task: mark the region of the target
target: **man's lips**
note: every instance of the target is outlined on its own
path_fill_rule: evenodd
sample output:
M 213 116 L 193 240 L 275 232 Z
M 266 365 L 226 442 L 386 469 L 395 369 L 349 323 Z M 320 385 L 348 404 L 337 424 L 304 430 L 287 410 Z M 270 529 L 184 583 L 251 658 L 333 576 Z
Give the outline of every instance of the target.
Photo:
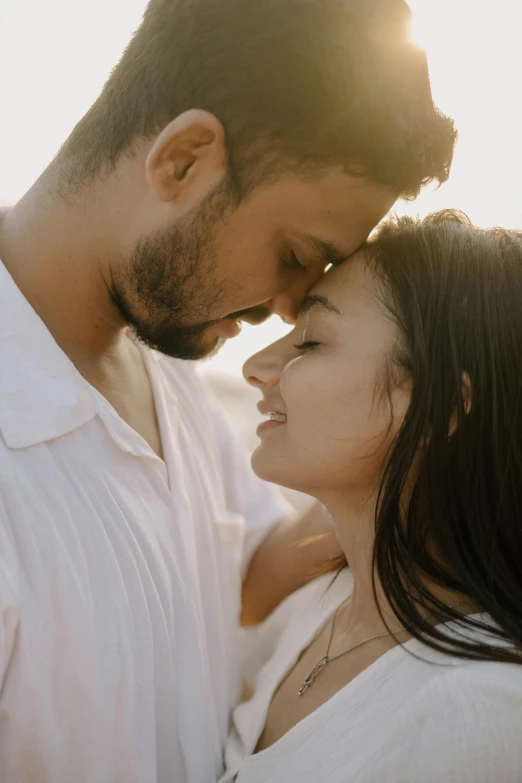
M 241 332 L 242 322 L 257 326 L 267 320 L 270 315 L 270 311 L 265 308 L 260 307 L 230 315 L 218 321 L 209 324 L 207 328 L 211 329 L 215 328 L 216 333 L 221 337 L 225 339 L 233 338 Z
M 241 331 L 241 322 L 238 320 L 227 320 L 222 322 L 218 323 L 214 330 L 215 334 L 224 339 L 229 339 L 234 337 L 238 335 Z
M 265 321 L 271 316 L 271 312 L 269 308 L 262 306 L 257 307 L 253 307 L 249 309 L 231 314 L 228 318 L 235 320 L 240 320 L 252 325 L 259 325 Z

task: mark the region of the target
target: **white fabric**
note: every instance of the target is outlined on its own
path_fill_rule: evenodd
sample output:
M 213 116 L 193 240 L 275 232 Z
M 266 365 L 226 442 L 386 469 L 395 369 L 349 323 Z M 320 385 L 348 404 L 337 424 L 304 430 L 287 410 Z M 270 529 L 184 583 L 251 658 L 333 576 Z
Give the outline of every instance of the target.
M 75 370 L 0 263 L 0 780 L 4 783 L 214 783 L 223 770 L 223 753 L 231 709 L 240 691 L 236 657 L 241 566 L 273 524 L 290 512 L 273 488 L 260 482 L 252 473 L 217 407 L 210 399 L 192 366 L 143 350 L 154 392 L 165 456 L 162 462 L 147 444 Z
M 280 682 L 334 611 L 352 591 L 351 573 L 345 570 L 329 588 L 332 576 L 324 576 L 294 594 L 250 637 L 247 661 L 255 689 L 252 699 L 236 708 L 227 751 L 227 772 L 221 783 L 353 783 L 514 783 L 522 780 L 522 665 L 462 661 L 442 655 L 413 640 L 392 649 L 269 748 L 252 756 L 263 728 L 271 698 Z M 447 628 L 456 632 L 454 624 Z

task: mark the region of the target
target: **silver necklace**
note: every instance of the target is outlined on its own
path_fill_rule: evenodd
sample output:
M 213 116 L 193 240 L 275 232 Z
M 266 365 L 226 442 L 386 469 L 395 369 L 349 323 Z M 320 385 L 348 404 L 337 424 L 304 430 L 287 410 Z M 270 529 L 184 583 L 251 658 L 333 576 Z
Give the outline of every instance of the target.
M 304 679 L 297 695 L 301 696 L 310 688 L 328 663 L 346 655 L 356 649 L 372 641 L 379 639 L 399 635 L 407 630 L 404 628 L 400 628 L 395 631 L 374 635 L 352 646 L 346 650 L 332 657 L 329 654 L 330 648 L 333 638 L 337 613 L 344 604 L 344 601 L 335 611 L 333 615 L 331 631 L 325 655 L 317 662 Z M 451 609 L 456 608 L 472 600 L 468 598 L 448 607 Z M 422 619 L 427 619 L 432 615 L 428 615 Z

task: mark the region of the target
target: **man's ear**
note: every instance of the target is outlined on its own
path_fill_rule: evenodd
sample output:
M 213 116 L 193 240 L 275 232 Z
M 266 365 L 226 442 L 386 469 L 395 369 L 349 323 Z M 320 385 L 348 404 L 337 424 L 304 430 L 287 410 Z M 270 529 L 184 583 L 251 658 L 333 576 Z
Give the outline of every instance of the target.
M 467 372 L 462 372 L 461 389 L 461 393 L 464 410 L 466 417 L 470 413 L 472 405 L 472 393 L 470 377 Z M 448 440 L 454 435 L 458 428 L 458 418 L 457 411 L 454 411 L 450 421 L 448 436 Z
M 224 129 L 219 120 L 209 112 L 194 109 L 183 113 L 174 119 L 161 131 L 148 154 L 146 162 L 146 174 L 149 186 L 159 202 L 167 202 L 183 199 L 197 203 L 225 176 L 227 165 L 227 154 Z

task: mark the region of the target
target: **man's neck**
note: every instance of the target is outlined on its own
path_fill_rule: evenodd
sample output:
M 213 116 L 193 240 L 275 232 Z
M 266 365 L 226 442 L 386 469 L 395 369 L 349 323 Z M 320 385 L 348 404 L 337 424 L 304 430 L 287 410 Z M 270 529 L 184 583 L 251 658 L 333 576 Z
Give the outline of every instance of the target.
M 100 209 L 100 203 L 87 200 L 70 205 L 50 196 L 39 181 L 17 206 L 5 213 L 0 220 L 0 258 L 23 294 L 47 327 L 57 343 L 84 378 L 104 396 L 124 421 L 145 439 L 158 456 L 162 456 L 161 438 L 157 421 L 151 384 L 140 352 L 131 340 L 127 339 L 126 326 L 111 299 L 110 262 L 120 250 L 109 242 L 110 209 Z
M 49 195 L 44 175 L 16 206 L 4 213 L 0 222 L 0 258 L 24 295 L 50 331 L 58 344 L 80 370 L 104 359 L 114 352 L 122 337 L 125 325 L 111 299 L 110 292 L 110 257 L 116 251 L 105 232 L 108 216 L 100 216 L 100 205 L 91 200 L 78 200 L 72 207 L 58 197 Z

